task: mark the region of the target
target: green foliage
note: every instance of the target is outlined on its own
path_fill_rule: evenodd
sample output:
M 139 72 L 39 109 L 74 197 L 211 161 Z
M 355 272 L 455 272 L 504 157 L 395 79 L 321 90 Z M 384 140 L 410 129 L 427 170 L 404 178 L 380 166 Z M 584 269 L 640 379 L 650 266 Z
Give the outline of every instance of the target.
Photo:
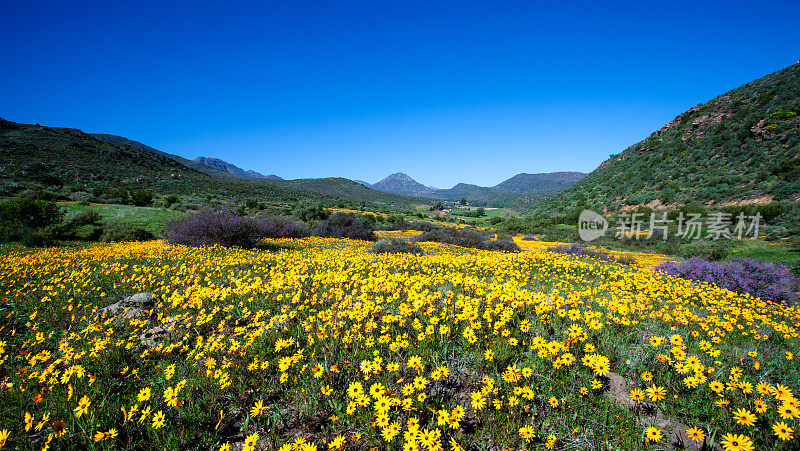
M 100 241 L 107 242 L 147 241 L 156 238 L 153 234 L 145 229 L 137 227 L 131 224 L 125 223 L 109 223 L 104 226 Z
M 68 203 L 62 205 L 66 212 L 67 220 L 88 211 L 92 211 L 101 217 L 102 225 L 112 223 L 129 224 L 146 230 L 155 236 L 160 236 L 166 223 L 171 220 L 184 216 L 186 212 L 149 207 L 137 207 L 130 205 L 96 204 L 90 206 L 77 203 Z M 77 231 L 77 238 L 85 239 L 86 229 L 82 230 Z
M 325 220 L 331 213 L 323 207 L 321 203 L 312 200 L 304 199 L 295 206 L 292 212 L 293 217 L 308 222 L 308 221 Z
M 441 211 L 445 209 L 444 204 L 443 206 L 442 202 L 436 202 L 434 205 L 429 208 L 429 211 Z
M 0 240 L 5 241 L 20 241 L 29 246 L 39 246 L 49 244 L 60 237 L 65 233 L 64 212 L 58 205 L 51 201 L 27 198 L 15 198 L 0 202 Z
M 128 190 L 122 187 L 114 187 L 109 192 L 109 197 L 117 203 L 123 204 L 127 204 L 129 200 L 129 194 Z
M 103 233 L 103 219 L 100 214 L 93 210 L 88 210 L 82 211 L 72 217 L 68 222 L 68 228 L 72 233 L 71 238 L 87 240 L 88 241 L 95 241 L 99 239 Z
M 312 233 L 315 236 L 337 238 L 345 238 L 374 241 L 376 240 L 373 223 L 366 218 L 360 215 L 352 213 L 336 213 L 317 224 Z
M 150 190 L 142 189 L 140 190 L 135 190 L 130 193 L 131 200 L 134 205 L 139 206 L 148 206 L 152 203 L 153 199 L 153 194 Z
M 678 253 L 678 255 L 684 258 L 700 258 L 712 261 L 717 261 L 725 259 L 728 255 L 729 243 L 722 241 L 713 241 L 697 240 L 686 244 L 681 247 Z
M 172 205 L 177 203 L 181 200 L 178 196 L 174 195 L 169 195 L 164 198 L 164 200 L 165 206 L 168 207 L 172 206 Z

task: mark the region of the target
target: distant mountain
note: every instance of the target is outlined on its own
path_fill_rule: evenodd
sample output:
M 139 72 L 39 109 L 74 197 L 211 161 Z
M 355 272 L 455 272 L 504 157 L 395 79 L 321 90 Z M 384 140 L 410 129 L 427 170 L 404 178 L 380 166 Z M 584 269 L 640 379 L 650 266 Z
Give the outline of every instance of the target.
M 421 197 L 434 197 L 435 191 L 417 182 L 405 173 L 395 173 L 388 176 L 371 186 L 372 189 L 396 194 Z
M 452 188 L 439 190 L 435 191 L 435 197 L 451 201 L 460 201 L 463 197 L 471 205 L 492 205 L 497 201 L 501 201 L 501 204 L 508 204 L 511 197 L 507 194 L 492 188 L 484 187 L 472 184 L 463 183 L 459 183 Z
M 227 173 L 242 177 L 252 177 L 267 178 L 277 180 L 283 180 L 282 178 L 272 174 L 266 176 L 260 173 L 250 170 L 245 170 L 223 160 L 216 158 L 199 156 L 193 160 L 193 161 Z
M 517 194 L 537 193 L 548 194 L 554 194 L 562 191 L 572 186 L 588 174 L 580 172 L 554 172 L 550 173 L 534 173 L 536 174 L 522 173 L 518 174 L 492 187 L 503 192 Z
M 529 174 L 519 174 L 493 187 L 486 187 L 465 183 L 459 183 L 448 189 L 440 189 L 423 185 L 417 182 L 405 173 L 395 173 L 372 185 L 360 182 L 366 186 L 376 190 L 399 194 L 443 200 L 454 201 L 459 201 L 463 198 L 472 205 L 506 206 L 515 205 L 521 195 L 532 195 L 539 200 L 543 196 L 556 194 L 571 186 L 587 174 L 577 172 L 557 172 L 553 173 Z
M 570 208 L 588 208 L 617 210 L 627 205 L 672 206 L 687 204 L 761 203 L 773 201 L 797 202 L 800 190 L 800 61 L 789 67 L 746 84 L 684 112 L 645 139 L 610 157 L 597 168 L 572 187 L 537 207 L 541 211 L 564 211 Z
M 372 188 L 373 186 L 373 185 L 367 182 L 360 180 L 354 180 L 354 182 L 358 183 L 368 188 Z

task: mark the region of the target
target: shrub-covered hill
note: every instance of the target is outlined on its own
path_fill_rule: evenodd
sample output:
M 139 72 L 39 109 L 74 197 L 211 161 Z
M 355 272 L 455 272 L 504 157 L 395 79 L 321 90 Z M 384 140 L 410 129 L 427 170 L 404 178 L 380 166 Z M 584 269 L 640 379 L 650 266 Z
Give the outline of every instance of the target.
M 494 189 L 509 193 L 524 194 L 528 193 L 549 194 L 556 194 L 572 186 L 587 175 L 581 172 L 553 172 L 551 173 L 534 173 L 536 174 L 522 173 L 518 174 L 508 179 L 493 187 Z
M 596 169 L 572 187 L 539 207 L 543 210 L 562 210 L 584 206 L 616 210 L 625 205 L 689 204 L 694 203 L 718 204 L 732 201 L 761 198 L 778 201 L 794 198 L 800 193 L 800 116 L 800 61 L 792 66 L 749 83 L 686 111 L 644 140 L 609 158 Z
M 159 151 L 137 142 L 123 139 L 109 140 L 107 135 L 91 135 L 75 129 L 42 126 L 16 123 L 0 119 L 0 192 L 7 196 L 27 189 L 58 188 L 67 185 L 82 189 L 125 187 L 131 189 L 149 189 L 158 194 L 210 194 L 229 197 L 256 198 L 276 202 L 292 202 L 307 198 L 314 198 L 329 202 L 343 201 L 347 203 L 405 207 L 413 203 L 424 203 L 424 200 L 373 190 L 351 181 L 338 178 L 290 180 L 286 181 L 263 178 L 240 177 L 213 169 L 184 158 Z

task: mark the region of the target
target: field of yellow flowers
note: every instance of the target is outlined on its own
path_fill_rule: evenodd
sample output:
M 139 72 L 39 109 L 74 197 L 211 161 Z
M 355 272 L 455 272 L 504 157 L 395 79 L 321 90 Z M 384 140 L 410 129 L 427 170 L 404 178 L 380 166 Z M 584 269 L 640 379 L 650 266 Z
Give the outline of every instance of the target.
M 362 449 L 454 450 L 465 449 L 668 449 L 674 433 L 688 437 L 685 447 L 716 443 L 726 450 L 798 449 L 797 354 L 799 310 L 670 277 L 636 265 L 619 265 L 532 250 L 514 254 L 423 243 L 424 255 L 371 254 L 369 242 L 308 237 L 300 240 L 271 240 L 258 250 L 169 246 L 162 242 L 79 245 L 39 249 L 5 246 L 0 251 L 0 439 L 4 449 L 270 449 L 293 450 Z M 103 309 L 128 295 L 154 292 L 157 302 L 118 310 Z M 668 430 L 658 416 L 674 418 L 684 431 Z

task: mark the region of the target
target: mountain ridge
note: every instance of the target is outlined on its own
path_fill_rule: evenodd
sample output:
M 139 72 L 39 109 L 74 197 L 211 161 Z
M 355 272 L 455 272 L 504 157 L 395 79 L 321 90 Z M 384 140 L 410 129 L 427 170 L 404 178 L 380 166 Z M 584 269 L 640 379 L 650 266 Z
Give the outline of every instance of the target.
M 587 174 L 579 172 L 571 172 L 562 171 L 549 173 L 520 173 L 492 187 L 487 187 L 461 182 L 448 189 L 440 189 L 426 186 L 418 182 L 403 172 L 399 172 L 391 174 L 380 181 L 368 187 L 378 190 L 399 194 L 418 196 L 439 200 L 458 201 L 463 198 L 472 203 L 484 203 L 488 204 L 499 202 L 509 204 L 513 203 L 516 196 L 529 194 L 546 196 L 555 194 L 571 186 Z
M 250 177 L 265 178 L 277 180 L 283 180 L 283 178 L 273 174 L 265 175 L 252 170 L 246 170 L 224 160 L 217 158 L 211 157 L 197 156 L 193 161 L 221 171 L 242 177 Z

